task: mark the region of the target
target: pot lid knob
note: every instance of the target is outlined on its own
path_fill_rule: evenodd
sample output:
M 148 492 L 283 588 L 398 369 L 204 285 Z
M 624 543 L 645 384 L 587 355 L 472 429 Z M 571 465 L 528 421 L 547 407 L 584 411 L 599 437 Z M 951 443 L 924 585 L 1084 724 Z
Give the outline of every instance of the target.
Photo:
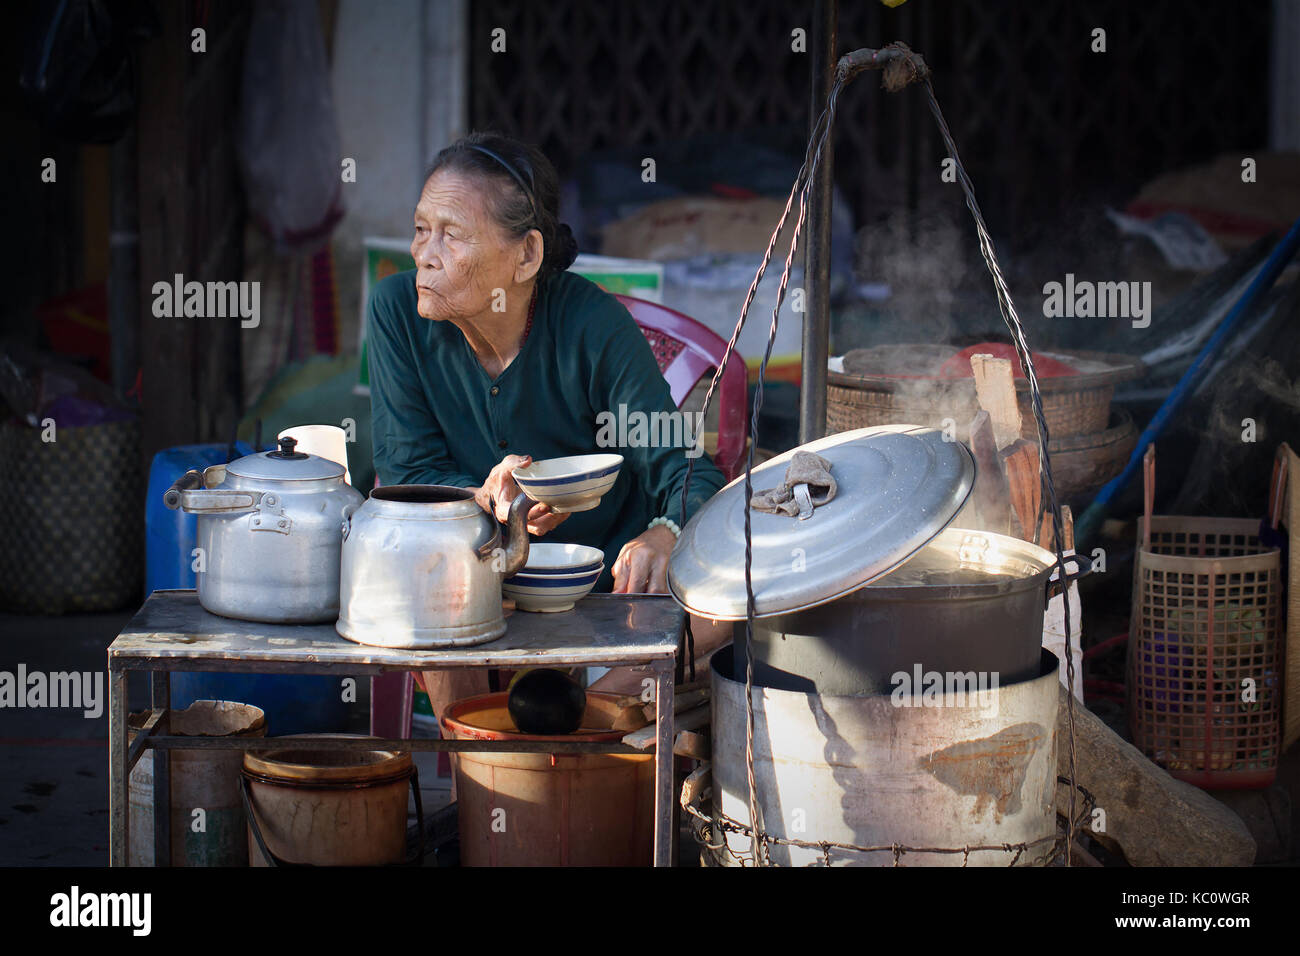
M 309 456 L 303 453 L 299 453 L 295 451 L 297 440 L 292 437 L 286 436 L 278 439 L 279 450 L 268 453 L 267 457 L 282 460 L 306 460 Z

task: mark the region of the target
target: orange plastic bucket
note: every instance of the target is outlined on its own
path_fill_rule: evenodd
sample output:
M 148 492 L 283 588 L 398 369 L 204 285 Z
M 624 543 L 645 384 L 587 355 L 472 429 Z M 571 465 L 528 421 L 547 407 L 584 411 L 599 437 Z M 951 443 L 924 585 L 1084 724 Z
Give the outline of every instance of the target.
M 652 861 L 653 807 L 653 754 L 464 753 L 454 754 L 462 866 L 649 866 Z M 451 739 L 618 742 L 627 731 L 609 729 L 618 713 L 617 696 L 589 692 L 582 725 L 576 733 L 553 737 L 517 733 L 507 710 L 506 692 L 470 697 L 449 705 L 440 722 L 444 736 Z

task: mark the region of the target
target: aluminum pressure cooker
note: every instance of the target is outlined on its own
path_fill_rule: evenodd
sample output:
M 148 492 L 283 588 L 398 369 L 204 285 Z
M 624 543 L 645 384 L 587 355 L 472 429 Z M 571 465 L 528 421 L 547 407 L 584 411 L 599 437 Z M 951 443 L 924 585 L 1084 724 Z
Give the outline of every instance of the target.
M 255 453 L 230 463 L 187 472 L 164 494 L 165 506 L 198 515 L 196 564 L 198 597 L 205 610 L 230 618 L 275 623 L 316 623 L 334 621 L 338 615 L 343 520 L 365 500 L 344 481 L 345 466 L 324 458 L 295 451 L 296 441 L 286 436 L 275 451 Z

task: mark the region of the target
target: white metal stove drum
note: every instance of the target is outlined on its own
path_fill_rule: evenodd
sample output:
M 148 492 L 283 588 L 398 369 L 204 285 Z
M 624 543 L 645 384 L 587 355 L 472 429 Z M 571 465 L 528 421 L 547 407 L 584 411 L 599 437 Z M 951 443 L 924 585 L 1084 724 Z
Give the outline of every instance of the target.
M 1005 535 L 948 527 L 970 494 L 976 467 L 966 447 L 931 428 L 895 424 L 836 434 L 775 457 L 752 471 L 753 491 L 779 486 L 796 451 L 810 451 L 830 462 L 838 493 L 805 520 L 751 509 L 754 689 L 754 764 L 762 829 L 771 836 L 798 841 L 939 848 L 1034 843 L 1037 852 L 1019 854 L 1017 865 L 1037 862 L 1055 834 L 1057 676 L 1055 658 L 1042 652 L 1042 619 L 1056 558 L 1049 551 Z M 683 531 L 670 563 L 669 587 L 683 607 L 708 619 L 736 621 L 737 644 L 713 658 L 713 798 L 716 811 L 743 824 L 749 821 L 745 738 L 745 490 L 742 476 L 703 506 Z M 1009 865 L 1014 855 L 999 850 L 948 854 L 907 852 L 899 862 L 935 865 Z M 771 863 L 824 863 L 823 850 L 774 845 Z M 894 854 L 836 850 L 834 864 L 894 865 Z M 732 832 L 728 845 L 739 854 L 749 853 L 749 837 Z

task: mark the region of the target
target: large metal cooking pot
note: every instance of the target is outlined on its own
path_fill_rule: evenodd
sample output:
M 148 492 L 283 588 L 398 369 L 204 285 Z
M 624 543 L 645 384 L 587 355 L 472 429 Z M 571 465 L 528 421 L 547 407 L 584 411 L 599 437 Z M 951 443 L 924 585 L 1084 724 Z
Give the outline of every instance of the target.
M 805 693 L 840 696 L 889 694 L 900 686 L 913 687 L 928 674 L 974 673 L 1003 686 L 1037 677 L 1040 666 L 1043 618 L 1047 597 L 1059 587 L 1054 570 L 1056 558 L 1051 552 L 1016 538 L 988 532 L 948 528 L 893 572 L 839 599 L 806 610 L 756 619 L 753 626 L 754 681 L 761 686 Z M 744 681 L 745 623 L 736 622 L 736 680 Z M 1082 576 L 1091 566 L 1086 557 L 1074 556 L 1066 560 L 1070 578 Z
M 363 644 L 405 648 L 430 648 L 469 645 L 492 641 L 505 633 L 500 581 L 523 567 L 528 557 L 527 513 L 533 501 L 521 493 L 511 504 L 503 542 L 501 525 L 478 505 L 472 492 L 462 488 L 434 485 L 378 487 L 345 523 L 341 568 L 341 606 L 336 628 L 343 637 Z
M 276 451 L 255 453 L 225 465 L 216 465 L 181 476 L 163 496 L 167 507 L 197 514 L 197 590 L 201 605 L 210 612 L 231 618 L 276 623 L 314 623 L 335 620 L 339 607 L 340 527 L 345 514 L 363 502 L 363 496 L 344 482 L 345 466 L 323 458 L 296 452 L 294 438 L 282 438 Z

